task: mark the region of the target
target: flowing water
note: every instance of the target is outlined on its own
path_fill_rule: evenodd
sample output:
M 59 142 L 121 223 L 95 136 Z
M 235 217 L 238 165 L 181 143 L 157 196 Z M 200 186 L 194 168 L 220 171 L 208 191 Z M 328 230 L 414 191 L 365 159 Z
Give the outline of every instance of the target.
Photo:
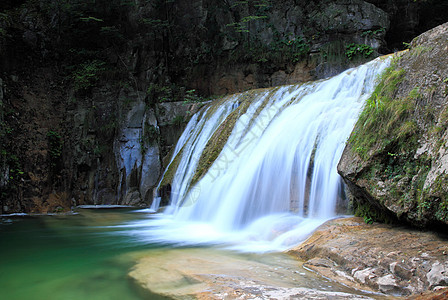
M 128 229 L 120 225 L 126 222 L 153 218 L 144 211 L 135 211 L 128 209 L 81 209 L 76 215 L 44 216 L 0 217 L 0 299 L 17 300 L 29 299 L 38 300 L 64 300 L 69 299 L 110 300 L 167 299 L 158 294 L 172 294 L 172 290 L 179 291 L 180 287 L 190 291 L 189 286 L 195 283 L 186 279 L 185 272 L 209 273 L 245 276 L 249 280 L 258 280 L 275 286 L 298 287 L 306 287 L 324 291 L 334 291 L 358 294 L 360 293 L 322 278 L 302 268 L 300 263 L 282 253 L 256 254 L 245 254 L 210 248 L 175 248 L 171 245 L 145 242 L 135 238 Z M 150 274 L 145 277 L 149 285 L 144 291 L 128 274 L 140 269 L 133 267 L 143 258 L 149 262 L 149 267 L 144 266 Z M 199 259 L 205 259 L 200 264 L 194 262 Z
M 311 233 L 318 225 L 335 216 L 337 203 L 343 201 L 343 185 L 337 171 L 337 166 L 347 139 L 367 98 L 372 93 L 377 76 L 388 66 L 389 58 L 383 57 L 362 66 L 349 70 L 329 79 L 304 84 L 257 90 L 231 96 L 215 103 L 192 118 L 177 145 L 171 164 L 178 164 L 171 188 L 171 203 L 159 217 L 158 221 L 134 225 L 145 229 L 136 231 L 142 239 L 159 241 L 176 242 L 183 245 L 216 243 L 227 244 L 230 248 L 246 251 L 280 251 L 298 243 Z M 207 152 L 217 152 L 215 161 L 210 161 L 207 171 L 201 178 L 198 174 Z M 212 149 L 221 142 L 221 149 Z M 157 200 L 152 208 L 157 209 Z
M 81 210 L 79 214 L 70 216 L 2 217 L 0 225 L 0 283 L 2 299 L 159 299 L 157 295 L 150 292 L 160 289 L 158 275 L 171 278 L 166 268 L 153 268 L 155 264 L 169 265 L 186 257 L 184 267 L 192 272 L 207 272 L 201 265 L 214 265 L 213 260 L 234 263 L 235 268 L 242 267 L 241 274 L 245 274 L 245 260 L 250 268 L 268 270 L 261 273 L 291 280 L 287 285 L 335 291 L 348 291 L 343 287 L 314 276 L 281 254 L 272 252 L 283 250 L 300 242 L 324 221 L 336 216 L 336 206 L 341 197 L 341 180 L 337 174 L 336 167 L 349 134 L 366 99 L 372 91 L 376 77 L 388 64 L 388 58 L 381 58 L 367 64 L 345 72 L 331 79 L 304 84 L 252 91 L 222 99 L 192 117 L 176 147 L 171 165 L 176 166 L 172 184 L 171 204 L 162 213 L 150 214 L 145 211 L 121 211 Z M 141 272 L 150 272 L 146 290 L 142 291 L 128 275 L 133 265 L 144 257 L 149 257 L 150 267 Z M 204 168 L 202 159 L 210 146 L 213 159 L 209 161 L 206 172 L 199 174 L 196 170 Z M 192 284 L 180 274 L 175 286 Z M 198 261 L 201 268 L 193 270 L 190 261 Z M 159 201 L 154 201 L 152 211 L 158 210 Z M 181 268 L 171 272 L 181 274 L 186 270 Z M 170 278 L 162 286 L 170 285 Z M 211 268 L 209 272 L 220 272 Z M 292 264 L 295 271 L 288 269 Z M 285 280 L 270 283 L 279 284 Z

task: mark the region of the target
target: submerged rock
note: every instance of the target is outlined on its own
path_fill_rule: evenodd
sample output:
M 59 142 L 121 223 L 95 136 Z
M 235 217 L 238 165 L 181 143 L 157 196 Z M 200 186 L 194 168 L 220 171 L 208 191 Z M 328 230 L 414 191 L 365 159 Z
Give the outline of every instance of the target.
M 176 299 L 187 299 L 191 298 L 204 299 L 373 299 L 364 295 L 351 294 L 352 290 L 340 286 L 324 279 L 319 279 L 312 273 L 300 268 L 300 263 L 282 254 L 260 255 L 238 254 L 210 249 L 176 249 L 165 251 L 146 253 L 128 275 L 141 287 L 146 291 Z

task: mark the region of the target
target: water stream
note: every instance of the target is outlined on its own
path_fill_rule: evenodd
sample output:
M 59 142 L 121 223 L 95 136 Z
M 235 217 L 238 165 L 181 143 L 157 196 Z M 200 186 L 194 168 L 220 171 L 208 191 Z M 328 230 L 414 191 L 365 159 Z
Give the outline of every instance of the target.
M 336 205 L 341 202 L 342 186 L 336 167 L 349 134 L 366 99 L 372 91 L 376 77 L 388 64 L 389 58 L 380 58 L 365 65 L 347 71 L 333 78 L 311 83 L 251 91 L 221 99 L 192 117 L 176 147 L 171 164 L 176 166 L 171 188 L 171 203 L 162 213 L 148 214 L 148 210 L 136 211 L 119 209 L 106 211 L 83 209 L 71 216 L 1 217 L 0 222 L 1 257 L 0 280 L 2 298 L 10 299 L 159 299 L 158 293 L 175 293 L 182 289 L 188 291 L 198 284 L 184 273 L 191 272 L 193 276 L 223 272 L 231 263 L 230 275 L 251 276 L 275 286 L 304 287 L 326 291 L 358 292 L 317 277 L 280 252 L 300 242 L 325 221 L 337 215 Z M 202 159 L 210 147 L 214 156 L 202 175 L 197 170 L 204 168 Z M 150 272 L 144 276 L 146 291 L 132 279 L 135 272 Z M 159 201 L 154 201 L 152 211 L 158 210 Z M 247 275 L 250 268 L 257 272 Z M 217 146 L 219 152 L 214 151 L 212 146 Z
M 133 224 L 140 228 L 135 231 L 142 239 L 171 242 L 191 245 L 213 243 L 226 244 L 231 248 L 246 251 L 280 251 L 298 243 L 323 222 L 337 215 L 337 205 L 343 202 L 343 185 L 336 169 L 347 139 L 367 98 L 373 90 L 376 78 L 388 66 L 389 58 L 382 57 L 364 65 L 346 71 L 330 79 L 296 85 L 257 90 L 230 96 L 215 103 L 192 118 L 178 143 L 171 163 L 178 165 L 171 187 L 171 203 L 155 222 Z M 196 175 L 207 152 L 220 151 L 203 176 Z M 223 140 L 222 151 L 212 149 Z M 152 209 L 158 208 L 156 203 Z
M 153 217 L 142 211 L 121 208 L 117 209 L 80 209 L 75 215 L 41 216 L 0 216 L 0 277 L 1 299 L 16 300 L 30 299 L 37 300 L 85 299 L 94 300 L 111 300 L 168 299 L 160 295 L 180 293 L 180 299 L 191 298 L 186 296 L 196 284 L 194 280 L 189 280 L 184 272 L 218 274 L 227 274 L 226 276 L 240 276 L 275 286 L 290 287 L 305 287 L 325 291 L 333 291 L 359 294 L 359 292 L 317 276 L 303 268 L 301 263 L 282 253 L 246 254 L 207 247 L 173 247 L 174 245 L 144 242 L 132 235 L 132 228 L 123 228 L 121 224 L 132 221 L 143 220 L 147 221 Z M 148 274 L 143 277 L 148 283 L 145 290 L 129 275 L 140 269 L 147 270 Z

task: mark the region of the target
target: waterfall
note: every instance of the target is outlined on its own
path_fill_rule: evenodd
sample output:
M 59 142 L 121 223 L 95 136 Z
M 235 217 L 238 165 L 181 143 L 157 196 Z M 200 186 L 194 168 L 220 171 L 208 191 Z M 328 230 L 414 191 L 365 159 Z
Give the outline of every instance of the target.
M 390 58 L 382 57 L 329 79 L 303 84 L 250 91 L 221 99 L 191 118 L 177 145 L 169 168 L 174 175 L 172 179 L 170 206 L 148 223 L 143 235 L 149 240 L 153 240 L 186 244 L 211 243 L 227 243 L 238 249 L 257 251 L 278 250 L 293 245 L 303 239 L 322 222 L 336 216 L 335 208 L 342 184 L 336 169 L 347 139 L 366 100 L 373 90 L 376 77 L 388 66 Z

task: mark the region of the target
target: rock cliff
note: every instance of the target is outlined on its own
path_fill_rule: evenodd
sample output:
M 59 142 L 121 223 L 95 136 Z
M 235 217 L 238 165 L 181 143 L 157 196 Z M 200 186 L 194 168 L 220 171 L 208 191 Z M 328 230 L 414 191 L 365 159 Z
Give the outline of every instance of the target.
M 394 2 L 378 0 L 372 1 L 351 0 L 321 1 L 235 1 L 231 0 L 127 1 L 118 0 L 87 2 L 70 0 L 22 1 L 2 1 L 0 8 L 0 85 L 1 156 L 0 165 L 1 213 L 24 212 L 55 212 L 68 210 L 74 204 L 119 204 L 146 205 L 152 200 L 152 191 L 164 167 L 163 158 L 168 154 L 192 111 L 191 103 L 200 102 L 210 96 L 236 92 L 254 88 L 300 82 L 329 76 L 400 46 L 422 31 L 447 19 L 445 5 L 431 1 L 402 0 Z
M 413 40 L 408 51 L 397 57 L 390 67 L 382 76 L 374 93 L 367 103 L 348 142 L 339 164 L 338 169 L 347 184 L 354 199 L 354 205 L 356 212 L 367 220 L 389 220 L 398 219 L 422 227 L 434 227 L 440 230 L 448 225 L 448 174 L 447 170 L 448 106 L 448 22 L 419 36 Z

